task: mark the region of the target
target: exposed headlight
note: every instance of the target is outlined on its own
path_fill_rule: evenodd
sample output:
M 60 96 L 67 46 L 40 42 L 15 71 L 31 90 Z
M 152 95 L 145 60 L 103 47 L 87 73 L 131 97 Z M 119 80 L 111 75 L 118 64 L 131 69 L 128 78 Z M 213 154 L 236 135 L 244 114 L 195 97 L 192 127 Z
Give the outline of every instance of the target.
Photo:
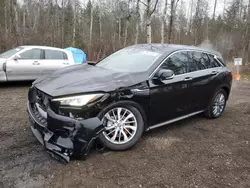
M 60 105 L 69 106 L 73 106 L 80 107 L 90 103 L 98 99 L 104 95 L 105 94 L 90 94 L 86 95 L 82 95 L 69 97 L 66 97 L 54 99 L 51 101 L 56 101 L 60 102 Z

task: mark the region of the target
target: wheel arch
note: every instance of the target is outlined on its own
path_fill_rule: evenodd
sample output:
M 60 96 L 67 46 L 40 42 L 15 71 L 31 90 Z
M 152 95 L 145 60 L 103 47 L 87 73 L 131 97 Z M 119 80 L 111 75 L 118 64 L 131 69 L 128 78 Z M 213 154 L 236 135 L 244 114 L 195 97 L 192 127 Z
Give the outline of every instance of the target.
M 227 94 L 226 99 L 228 100 L 230 93 L 231 90 L 229 86 L 227 85 L 222 85 L 217 89 L 223 89 L 226 93 Z
M 127 106 L 125 105 L 130 105 L 136 108 L 141 114 L 143 118 L 144 126 L 144 131 L 146 130 L 148 125 L 147 116 L 144 110 L 141 105 L 134 101 L 126 100 L 119 100 L 121 101 L 116 101 L 108 105 L 104 108 L 101 111 L 98 115 L 99 118 L 103 112 L 107 109 L 111 107 L 111 106 L 122 105 Z
M 227 94 L 226 99 L 227 100 L 228 100 L 230 93 L 230 86 L 226 84 L 222 84 L 215 88 L 213 92 L 213 93 L 209 98 L 207 108 L 211 102 L 212 101 L 214 96 L 218 90 L 219 90 L 223 89 L 226 93 Z

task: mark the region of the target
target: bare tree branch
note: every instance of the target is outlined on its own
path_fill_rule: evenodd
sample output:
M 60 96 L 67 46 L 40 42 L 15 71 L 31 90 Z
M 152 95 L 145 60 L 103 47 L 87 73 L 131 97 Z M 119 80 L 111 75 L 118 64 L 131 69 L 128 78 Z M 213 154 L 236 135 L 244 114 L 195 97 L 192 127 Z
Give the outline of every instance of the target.
M 131 41 L 136 44 L 142 42 L 153 43 L 151 42 L 190 44 L 200 44 L 207 41 L 231 61 L 231 56 L 242 56 L 246 66 L 250 59 L 250 0 L 220 0 L 225 3 L 223 9 L 219 12 L 218 8 L 214 7 L 210 15 L 208 8 L 210 3 L 219 2 L 219 0 L 190 0 L 190 4 L 185 0 L 100 0 L 96 1 L 92 0 L 92 5 L 85 3 L 81 0 L 0 0 L 0 14 L 3 18 L 0 22 L 0 33 L 4 35 L 0 39 L 0 51 L 6 50 L 18 44 L 22 45 L 27 44 L 51 45 L 63 48 L 71 45 L 75 43 L 76 47 L 81 49 L 86 52 L 89 60 L 96 60 L 110 54 L 116 50 L 131 44 Z M 159 26 L 152 29 L 152 25 L 158 25 Z M 210 25 L 213 16 L 215 18 Z M 85 2 L 90 2 L 91 0 L 85 0 Z M 158 7 L 160 11 L 156 14 Z M 142 17 L 140 12 L 144 12 Z M 76 6 L 78 11 L 74 10 Z M 155 15 L 154 19 L 151 18 Z
M 144 6 L 148 7 L 148 5 L 142 1 L 140 0 L 138 1 L 144 5 Z
M 150 14 L 151 15 L 155 12 L 158 2 L 158 0 L 156 0 L 154 7 Z
M 175 11 L 177 8 L 179 0 L 177 0 L 175 6 Z

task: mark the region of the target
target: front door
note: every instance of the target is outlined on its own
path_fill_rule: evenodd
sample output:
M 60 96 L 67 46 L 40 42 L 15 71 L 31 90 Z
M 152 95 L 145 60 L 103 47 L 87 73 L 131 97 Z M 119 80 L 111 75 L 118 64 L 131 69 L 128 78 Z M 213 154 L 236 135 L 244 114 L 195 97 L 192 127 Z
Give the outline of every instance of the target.
M 26 51 L 19 54 L 19 58 L 15 59 L 11 59 L 7 61 L 6 65 L 6 69 L 7 79 L 8 81 L 34 80 L 40 76 L 41 76 L 41 70 L 40 68 L 41 64 L 42 50 L 40 49 L 30 49 Z
M 168 69 L 172 70 L 175 74 L 174 78 L 170 80 L 165 80 L 163 81 L 156 78 L 152 78 L 149 82 L 150 88 L 150 94 L 151 98 L 150 103 L 151 108 L 150 109 L 150 125 L 154 125 L 179 117 L 186 115 L 189 111 L 190 97 L 190 91 L 189 84 L 190 80 L 188 70 L 188 61 L 187 52 L 181 51 L 183 52 L 177 52 L 172 55 L 162 64 L 158 70 L 163 69 Z

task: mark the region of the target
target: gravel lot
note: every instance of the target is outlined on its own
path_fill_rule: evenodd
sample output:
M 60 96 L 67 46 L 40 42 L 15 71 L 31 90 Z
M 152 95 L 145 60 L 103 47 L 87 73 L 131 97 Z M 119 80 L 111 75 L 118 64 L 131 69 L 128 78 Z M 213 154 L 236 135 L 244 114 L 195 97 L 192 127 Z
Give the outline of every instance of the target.
M 153 130 L 145 134 L 142 139 L 134 149 L 124 152 L 108 152 L 101 154 L 93 151 L 86 161 L 73 161 L 67 165 L 60 164 L 49 156 L 31 133 L 26 113 L 26 107 L 27 93 L 30 83 L 17 83 L 5 84 L 0 86 L 0 161 L 0 187 L 28 187 L 32 188 L 37 187 L 107 187 L 230 187 L 234 188 L 239 187 L 250 187 L 250 82 L 242 83 L 234 83 L 230 100 L 224 114 L 220 119 L 214 120 L 208 120 L 199 116 Z

